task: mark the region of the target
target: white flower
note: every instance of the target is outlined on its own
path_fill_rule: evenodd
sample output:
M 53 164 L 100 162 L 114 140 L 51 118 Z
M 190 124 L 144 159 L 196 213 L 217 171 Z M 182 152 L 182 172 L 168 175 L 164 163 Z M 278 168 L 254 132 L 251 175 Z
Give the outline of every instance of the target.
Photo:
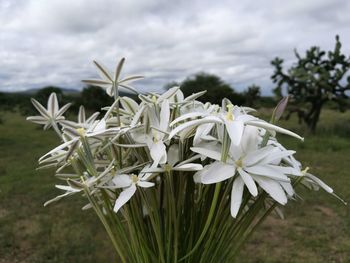
M 257 143 L 250 143 L 253 141 L 257 142 L 258 131 L 257 128 L 247 126 L 240 146 L 232 145 L 229 152 L 229 156 L 226 163 L 221 162 L 221 152 L 210 144 L 206 144 L 201 147 L 191 147 L 192 151 L 215 160 L 212 164 L 205 166 L 203 170 L 197 173 L 195 177 L 195 181 L 199 181 L 204 184 L 211 184 L 223 181 L 233 177 L 237 171 L 238 175 L 233 183 L 231 198 L 231 216 L 236 217 L 242 201 L 243 189 L 245 184 L 252 196 L 259 195 L 256 183 L 270 195 L 274 199 L 278 202 L 283 205 L 287 203 L 287 197 L 285 191 L 291 196 L 294 194 L 288 175 L 299 175 L 297 170 L 291 167 L 282 166 L 273 162 L 287 156 L 294 154 L 294 151 L 283 151 L 278 148 L 269 145 L 259 149 Z
M 48 156 L 56 154 L 66 148 L 68 148 L 68 151 L 66 151 L 66 159 L 68 159 L 71 154 L 74 153 L 74 150 L 81 145 L 80 139 L 81 137 L 90 138 L 96 138 L 112 136 L 116 134 L 121 131 L 121 128 L 112 128 L 106 129 L 106 122 L 103 118 L 102 120 L 93 122 L 93 125 L 89 126 L 88 130 L 81 128 L 76 129 L 69 127 L 65 127 L 63 130 L 64 134 L 64 138 L 70 138 L 62 144 L 53 149 L 44 155 L 39 159 L 39 162 L 43 162 Z M 126 129 L 128 128 L 124 128 L 124 130 Z
M 120 174 L 115 176 L 112 180 L 112 181 L 114 185 L 109 188 L 123 188 L 122 192 L 119 195 L 116 201 L 113 209 L 115 213 L 117 213 L 121 207 L 131 199 L 131 198 L 135 193 L 137 189 L 137 187 L 145 188 L 149 188 L 155 185 L 153 182 L 149 182 L 145 179 L 143 177 L 141 173 L 138 176 L 134 174 Z
M 98 117 L 99 113 L 100 112 L 96 112 L 93 114 L 88 118 L 86 118 L 85 108 L 82 106 L 80 106 L 78 116 L 78 121 L 76 122 L 67 120 L 63 120 L 59 123 L 64 127 L 68 127 L 74 129 L 83 128 L 86 130 L 90 130 L 92 129 L 94 124 L 96 124 L 96 118 Z
M 148 128 L 148 132 L 140 129 L 132 134 L 135 141 L 141 144 L 147 145 L 150 152 L 150 154 L 155 166 L 159 164 L 165 164 L 167 160 L 167 156 L 166 147 L 164 141 L 166 135 L 169 128 L 170 110 L 169 101 L 166 99 L 162 99 L 161 107 L 159 113 L 157 113 L 157 108 L 151 105 L 145 107 L 145 112 L 149 121 L 149 127 L 145 127 Z
M 51 126 L 55 129 L 58 134 L 60 134 L 60 132 L 57 126 L 57 123 L 65 119 L 64 116 L 62 116 L 71 105 L 71 103 L 69 103 L 65 105 L 60 109 L 59 108 L 57 97 L 55 93 L 51 93 L 49 97 L 47 105 L 47 109 L 46 109 L 36 100 L 32 98 L 31 101 L 34 106 L 38 111 L 41 115 L 42 116 L 33 116 L 27 117 L 27 120 L 38 124 L 44 125 L 45 130 L 51 127 Z
M 131 76 L 120 79 L 120 75 L 125 59 L 123 57 L 117 65 L 114 75 L 111 74 L 102 64 L 97 62 L 98 61 L 94 61 L 94 65 L 97 67 L 99 75 L 101 76 L 101 79 L 99 79 L 83 80 L 84 83 L 91 85 L 95 85 L 106 89 L 107 94 L 110 96 L 117 96 L 119 87 L 126 89 L 133 92 L 138 93 L 134 88 L 129 85 L 130 82 L 143 78 L 143 76 Z

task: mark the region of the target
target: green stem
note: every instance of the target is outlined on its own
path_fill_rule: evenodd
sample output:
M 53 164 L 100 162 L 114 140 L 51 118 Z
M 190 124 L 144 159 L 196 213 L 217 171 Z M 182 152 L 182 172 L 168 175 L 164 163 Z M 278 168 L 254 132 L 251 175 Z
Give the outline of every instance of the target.
M 179 262 L 182 261 L 187 258 L 191 255 L 197 250 L 205 236 L 208 230 L 213 218 L 215 210 L 216 210 L 216 206 L 218 199 L 219 194 L 221 189 L 221 183 L 217 183 L 215 187 L 215 190 L 212 202 L 206 222 L 203 230 L 195 245 L 191 251 L 186 255 L 179 260 Z

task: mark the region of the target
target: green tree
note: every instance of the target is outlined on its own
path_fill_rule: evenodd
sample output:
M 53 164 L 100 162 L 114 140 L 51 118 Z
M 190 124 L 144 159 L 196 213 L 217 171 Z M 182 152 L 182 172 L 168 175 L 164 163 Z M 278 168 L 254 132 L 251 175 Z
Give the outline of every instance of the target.
M 51 93 L 55 92 L 57 96 L 59 103 L 62 103 L 63 97 L 63 90 L 58 87 L 52 86 L 48 86 L 39 90 L 35 93 L 34 98 L 38 101 L 43 105 L 46 105 L 44 104 L 48 102 L 47 101 Z
M 326 102 L 331 101 L 337 104 L 340 110 L 345 110 L 348 97 L 346 93 L 350 88 L 350 78 L 349 74 L 350 61 L 350 57 L 346 57 L 341 51 L 341 43 L 338 36 L 336 36 L 335 50 L 326 52 L 315 46 L 310 48 L 303 57 L 295 50 L 295 54 L 297 61 L 285 72 L 283 69 L 283 59 L 275 58 L 271 63 L 274 67 L 274 73 L 271 78 L 276 85 L 275 94 L 282 94 L 282 88 L 286 87 L 288 93 L 303 120 L 307 125 L 310 131 L 314 132 L 316 128 L 322 108 Z
M 207 92 L 197 100 L 204 102 L 210 101 L 209 102 L 217 104 L 221 104 L 222 99 L 226 98 L 230 100 L 235 104 L 242 104 L 244 101 L 244 97 L 240 94 L 236 93 L 230 85 L 226 83 L 217 76 L 212 74 L 203 73 L 199 73 L 195 75 L 184 80 L 181 84 L 181 89 L 186 97 L 194 93 L 206 90 Z
M 107 94 L 102 88 L 94 86 L 87 86 L 82 90 L 81 95 L 77 102 L 77 104 L 82 105 L 88 109 L 95 111 L 101 111 L 101 107 L 102 108 L 109 105 L 113 103 L 113 99 L 109 96 Z
M 254 84 L 250 86 L 249 86 L 245 92 L 243 94 L 245 98 L 245 103 L 246 105 L 251 107 L 252 106 L 257 105 L 257 103 L 261 97 L 261 91 L 260 87 Z

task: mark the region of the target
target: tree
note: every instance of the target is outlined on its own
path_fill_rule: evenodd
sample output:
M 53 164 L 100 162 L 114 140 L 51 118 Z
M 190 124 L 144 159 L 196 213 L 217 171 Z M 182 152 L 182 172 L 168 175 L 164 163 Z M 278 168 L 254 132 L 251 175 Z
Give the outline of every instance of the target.
M 55 92 L 57 96 L 59 103 L 62 103 L 63 98 L 63 94 L 62 89 L 59 88 L 54 86 L 48 86 L 39 90 L 35 93 L 34 98 L 38 101 L 43 105 L 46 103 L 51 93 Z
M 258 100 L 260 99 L 261 95 L 260 87 L 254 84 L 250 86 L 249 86 L 245 92 L 243 94 L 245 97 L 245 104 L 250 107 L 256 105 Z
M 113 103 L 113 99 L 109 96 L 107 94 L 102 88 L 94 86 L 87 86 L 82 90 L 80 98 L 78 99 L 78 103 L 79 105 L 83 105 L 88 109 L 95 111 L 101 111 L 101 107 L 102 108 Z
M 235 92 L 230 86 L 230 85 L 226 83 L 217 76 L 212 74 L 203 73 L 199 73 L 195 75 L 184 80 L 181 84 L 181 89 L 185 96 L 188 96 L 200 91 L 207 90 L 207 92 L 197 100 L 204 102 L 210 101 L 209 102 L 217 104 L 221 104 L 222 99 L 226 98 L 230 100 L 235 104 L 241 104 L 245 101 L 242 95 Z
M 345 110 L 347 96 L 346 92 L 350 89 L 350 77 L 348 73 L 350 65 L 350 58 L 341 53 L 341 43 L 338 36 L 336 36 L 335 50 L 326 52 L 315 46 L 309 48 L 303 58 L 296 50 L 295 53 L 297 60 L 286 73 L 283 70 L 283 59 L 275 58 L 271 63 L 275 68 L 272 77 L 273 82 L 277 84 L 274 94 L 282 94 L 282 88 L 286 87 L 291 99 L 296 105 L 301 117 L 308 127 L 311 132 L 315 131 L 322 108 L 327 101 L 334 101 L 340 110 Z

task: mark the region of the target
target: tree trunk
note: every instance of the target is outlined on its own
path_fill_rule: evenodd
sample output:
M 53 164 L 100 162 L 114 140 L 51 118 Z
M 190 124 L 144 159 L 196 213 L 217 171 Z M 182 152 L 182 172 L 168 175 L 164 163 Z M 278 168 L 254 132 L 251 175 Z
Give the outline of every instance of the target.
M 318 102 L 314 103 L 309 113 L 305 118 L 305 121 L 307 125 L 309 131 L 314 134 L 316 130 L 317 124 L 319 120 L 320 115 L 323 103 L 321 100 L 320 102 Z

